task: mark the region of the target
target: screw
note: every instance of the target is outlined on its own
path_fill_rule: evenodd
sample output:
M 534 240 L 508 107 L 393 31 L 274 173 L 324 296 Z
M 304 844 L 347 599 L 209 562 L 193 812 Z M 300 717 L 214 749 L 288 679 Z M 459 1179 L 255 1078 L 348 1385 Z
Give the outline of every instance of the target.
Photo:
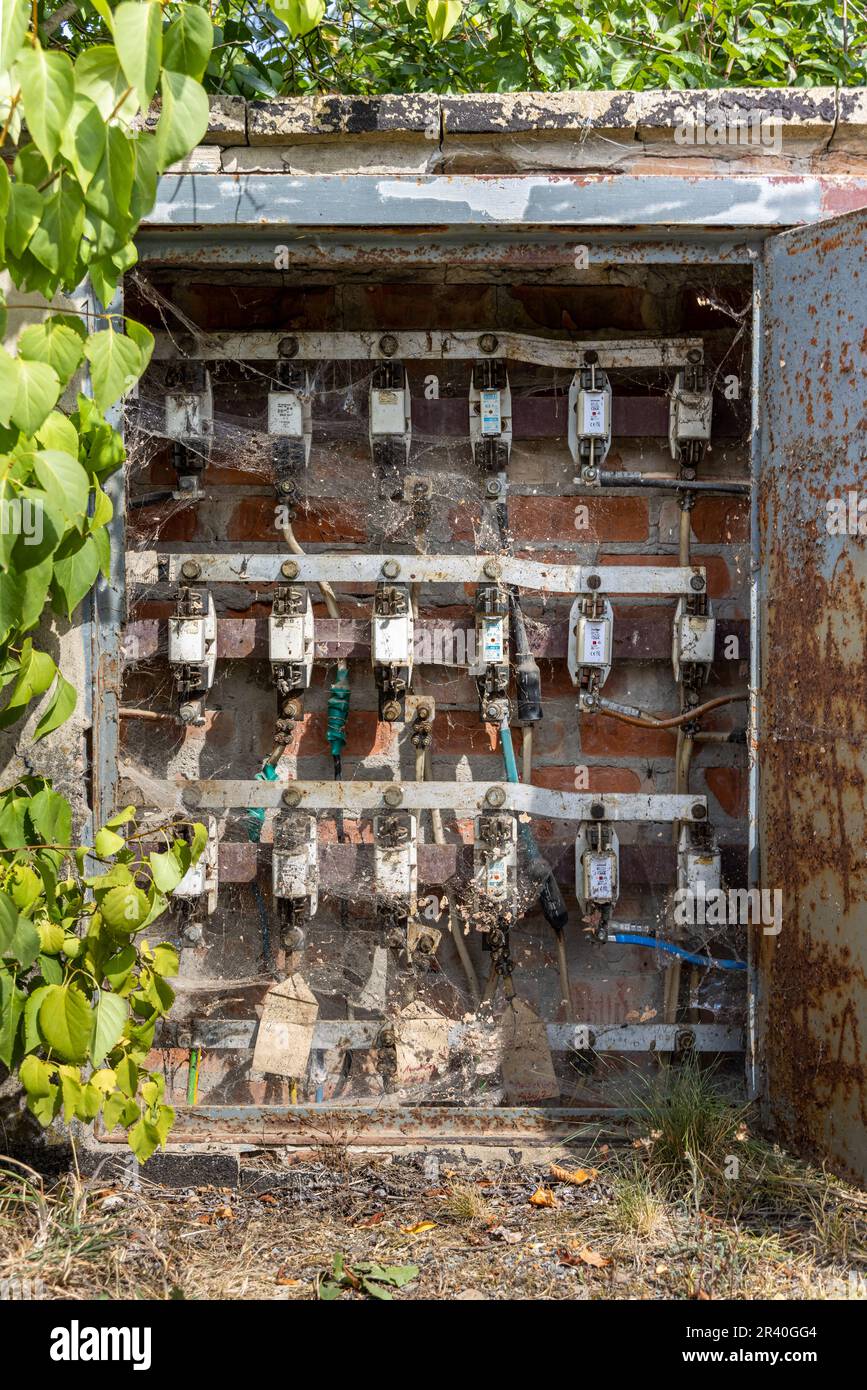
M 584 360 L 587 365 L 594 365 L 598 363 L 599 357 L 598 352 L 594 350 L 589 350 L 584 353 Z
M 501 491 L 501 485 L 499 481 L 495 479 L 489 479 L 486 484 L 485 490 L 488 497 L 495 497 L 499 495 Z
M 687 361 L 691 364 L 697 365 L 701 363 L 703 359 L 703 352 L 699 349 L 690 349 L 687 354 Z
M 285 579 L 293 580 L 297 578 L 299 571 L 299 566 L 297 561 L 293 560 L 287 560 L 281 563 L 281 574 Z
M 390 808 L 395 809 L 401 806 L 403 799 L 403 794 L 402 789 L 398 786 L 388 786 L 383 793 L 383 802 Z
M 391 700 L 385 703 L 382 712 L 383 719 L 387 722 L 393 722 L 399 719 L 401 708 L 399 702 Z
M 383 356 L 388 357 L 393 357 L 398 349 L 398 339 L 392 334 L 384 334 L 379 341 L 379 349 Z
M 425 721 L 429 719 L 431 712 L 429 706 L 423 705 L 417 707 L 416 714 L 417 720 Z
M 590 809 L 590 815 L 592 819 L 597 820 L 605 819 L 605 808 L 603 803 L 592 803 Z
M 496 579 L 500 576 L 501 570 L 499 562 L 493 559 L 488 559 L 483 566 L 483 572 L 485 576 L 490 579 Z
M 302 792 L 296 787 L 288 787 L 282 792 L 281 800 L 284 805 L 291 808 L 297 807 L 302 802 Z
M 180 705 L 179 710 L 179 717 L 182 723 L 187 724 L 193 723 L 197 716 L 197 706 L 193 703 L 185 702 Z
M 700 574 L 696 573 L 692 575 L 690 582 L 690 587 L 695 591 L 702 591 L 705 587 L 705 578 Z
M 707 811 L 706 806 L 700 803 L 694 803 L 691 809 L 691 815 L 694 820 L 704 820 L 707 816 Z
M 381 568 L 381 572 L 384 577 L 388 579 L 396 579 L 400 573 L 400 565 L 398 561 L 394 559 L 389 559 L 384 561 Z
M 500 786 L 491 786 L 485 794 L 485 804 L 494 808 L 500 808 L 506 803 L 506 794 L 504 789 Z
M 601 577 L 597 574 L 590 574 L 587 579 L 587 588 L 594 591 L 601 589 Z
M 193 561 L 185 561 L 181 567 L 181 574 L 184 579 L 191 580 L 195 580 L 200 576 L 201 568 L 197 562 Z
M 299 340 L 294 336 L 288 336 L 283 338 L 279 341 L 277 349 L 279 358 L 291 358 L 297 356 L 299 349 Z
M 496 351 L 498 344 L 498 339 L 493 333 L 485 333 L 480 336 L 478 342 L 479 348 L 483 353 L 490 354 Z

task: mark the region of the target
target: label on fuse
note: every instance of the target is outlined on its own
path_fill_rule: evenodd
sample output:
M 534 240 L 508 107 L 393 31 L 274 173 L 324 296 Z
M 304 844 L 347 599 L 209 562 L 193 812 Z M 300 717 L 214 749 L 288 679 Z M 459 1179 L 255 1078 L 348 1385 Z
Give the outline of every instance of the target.
M 268 429 L 270 434 L 300 438 L 303 434 L 303 410 L 301 401 L 296 392 L 275 393 L 271 392 L 268 399 Z
M 605 665 L 607 661 L 606 622 L 600 620 L 586 619 L 583 625 L 583 646 L 581 654 L 581 663 L 587 665 Z
M 611 854 L 590 854 L 588 858 L 587 872 L 588 897 L 595 902 L 604 902 L 610 900 L 613 896 L 613 860 Z
M 484 389 L 480 393 L 481 432 L 483 436 L 496 436 L 502 433 L 500 397 L 500 391 L 496 389 Z
M 493 898 L 500 898 L 505 895 L 508 883 L 508 862 L 506 858 L 496 857 L 488 861 L 486 873 L 486 889 L 487 895 Z
M 504 619 L 501 617 L 485 618 L 482 624 L 482 644 L 481 661 L 485 664 L 500 663 L 504 662 Z
M 582 432 L 583 436 L 598 437 L 604 437 L 606 433 L 605 418 L 605 393 L 600 391 L 583 391 L 583 409 Z

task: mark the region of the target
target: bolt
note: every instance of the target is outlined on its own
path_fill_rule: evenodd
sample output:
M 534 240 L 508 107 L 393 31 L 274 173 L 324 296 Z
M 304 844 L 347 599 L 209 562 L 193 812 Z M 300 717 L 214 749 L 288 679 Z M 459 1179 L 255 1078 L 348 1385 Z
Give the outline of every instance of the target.
M 488 497 L 496 497 L 500 495 L 501 489 L 501 485 L 499 481 L 495 479 L 491 479 L 486 482 L 485 492 Z
M 401 710 L 400 702 L 392 700 L 387 702 L 383 705 L 382 714 L 384 721 L 389 722 L 393 722 L 399 719 Z
M 479 337 L 478 344 L 481 351 L 486 354 L 491 354 L 495 352 L 498 346 L 498 339 L 493 333 L 484 333 Z
M 501 572 L 501 568 L 498 561 L 490 559 L 483 564 L 483 572 L 485 576 L 490 579 L 495 579 L 499 578 Z
M 691 364 L 696 365 L 701 363 L 703 359 L 703 352 L 699 349 L 690 349 L 687 354 L 687 361 Z
M 506 803 L 506 794 L 504 789 L 500 786 L 491 786 L 485 794 L 485 804 L 494 808 L 500 808 Z
M 603 803 L 592 803 L 590 809 L 590 815 L 593 820 L 602 820 L 605 816 L 605 808 Z
M 293 560 L 287 560 L 281 563 L 281 574 L 285 579 L 293 580 L 298 577 L 299 569 L 298 561 Z
M 190 724 L 194 722 L 197 717 L 198 711 L 197 705 L 190 702 L 183 702 L 179 708 L 179 718 L 183 724 Z
M 278 486 L 278 492 L 283 496 L 288 496 L 293 494 L 296 490 L 296 484 L 288 480 L 282 480 Z
M 681 469 L 681 477 L 683 481 L 693 481 L 696 477 L 696 468 L 687 466 Z
M 290 786 L 283 791 L 281 798 L 282 803 L 289 808 L 294 808 L 301 804 L 302 798 L 302 793 L 298 787 Z
M 705 587 L 705 578 L 700 574 L 696 573 L 691 576 L 690 585 L 691 589 L 695 591 L 702 591 Z
M 421 721 L 425 721 L 429 719 L 431 715 L 430 707 L 425 705 L 421 705 L 417 707 L 416 714 L 416 718 Z
M 298 354 L 299 348 L 299 340 L 294 336 L 288 336 L 283 338 L 279 341 L 277 349 L 279 358 L 293 358 Z
M 196 944 L 202 941 L 204 934 L 204 930 L 201 924 L 193 922 L 185 928 L 183 934 L 185 939 L 191 943 Z
M 400 807 L 403 801 L 403 793 L 401 787 L 392 785 L 386 788 L 383 794 L 383 801 L 389 808 L 394 809 Z
M 382 576 L 388 579 L 395 579 L 399 576 L 401 569 L 399 562 L 394 559 L 389 559 L 384 561 L 381 568 Z
M 585 466 L 582 470 L 582 480 L 591 483 L 596 481 L 598 474 L 598 469 L 594 466 Z
M 704 820 L 707 816 L 707 811 L 706 806 L 700 803 L 694 803 L 691 808 L 691 815 L 694 820 Z
M 587 579 L 587 588 L 592 591 L 600 590 L 601 586 L 601 576 L 597 574 L 590 574 Z
M 392 334 L 384 334 L 379 341 L 379 349 L 383 356 L 388 357 L 393 357 L 396 353 L 398 349 L 398 339 Z
M 597 364 L 599 360 L 598 352 L 594 350 L 589 350 L 584 353 L 584 360 L 587 365 L 591 366 Z
M 486 722 L 499 723 L 503 720 L 503 711 L 501 706 L 496 702 L 490 702 L 487 706 L 485 713 L 485 718 Z
M 679 1053 L 688 1051 L 694 1048 L 695 1044 L 695 1035 L 693 1031 L 688 1029 L 679 1029 L 675 1035 L 675 1051 Z
M 201 568 L 197 562 L 193 561 L 185 561 L 181 567 L 181 574 L 184 579 L 189 580 L 195 580 L 200 576 Z

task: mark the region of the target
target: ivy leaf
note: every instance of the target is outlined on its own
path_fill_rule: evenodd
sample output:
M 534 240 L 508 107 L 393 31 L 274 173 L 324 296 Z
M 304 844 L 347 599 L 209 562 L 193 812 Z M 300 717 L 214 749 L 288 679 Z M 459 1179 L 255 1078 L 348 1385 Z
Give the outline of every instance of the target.
M 93 1063 L 98 1066 L 116 1045 L 121 1036 L 128 1017 L 128 1006 L 125 1000 L 114 994 L 101 991 L 97 1005 L 93 1013 L 93 1029 L 90 1044 L 90 1056 Z
M 165 68 L 185 74 L 200 82 L 204 75 L 213 44 L 213 27 L 205 11 L 192 4 L 185 4 L 178 15 L 168 27 L 163 37 L 163 64 Z
M 53 50 L 46 51 L 37 43 L 21 52 L 15 65 L 14 75 L 21 87 L 25 120 L 31 137 L 48 162 L 52 163 L 60 148 L 62 133 L 71 112 L 75 93 L 73 63 L 67 54 Z
M 85 995 L 73 984 L 51 986 L 42 1002 L 39 1012 L 39 1028 L 47 1044 L 64 1062 L 83 1062 L 86 1058 L 92 1030 L 92 1009 Z
M 209 105 L 207 96 L 201 85 L 186 74 L 164 70 L 161 79 L 161 111 L 155 134 L 157 167 L 161 171 L 182 158 L 199 143 L 207 129 L 209 118 Z
M 33 435 L 43 423 L 57 402 L 61 389 L 60 381 L 54 369 L 45 363 L 19 359 L 16 397 L 10 421 L 26 434 Z
M 85 355 L 90 363 L 94 397 L 98 407 L 104 411 L 133 386 L 143 370 L 141 351 L 132 339 L 116 332 L 110 325 L 106 330 L 90 335 L 85 348 Z
M 161 6 L 153 0 L 125 0 L 113 11 L 113 27 L 115 46 L 119 61 L 130 86 L 134 87 L 141 109 L 147 110 L 156 90 L 161 68 L 163 47 Z

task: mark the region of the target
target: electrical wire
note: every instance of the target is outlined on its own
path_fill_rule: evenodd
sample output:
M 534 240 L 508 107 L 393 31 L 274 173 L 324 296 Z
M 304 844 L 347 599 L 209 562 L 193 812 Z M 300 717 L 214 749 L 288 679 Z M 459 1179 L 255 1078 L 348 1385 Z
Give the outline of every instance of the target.
M 746 963 L 729 959 L 715 958 L 694 953 L 673 943 L 640 934 L 610 933 L 607 937 L 607 941 L 619 944 L 653 948 L 676 956 L 683 960 L 708 968 L 723 969 L 735 971 L 743 971 L 747 969 Z
M 634 714 L 625 708 L 618 708 L 601 699 L 591 712 L 608 716 L 638 727 L 653 728 L 677 728 L 684 724 L 700 718 L 708 712 L 731 703 L 747 702 L 749 696 L 748 692 L 734 694 L 716 697 L 694 708 L 687 710 L 676 716 L 658 719 L 641 711 Z

